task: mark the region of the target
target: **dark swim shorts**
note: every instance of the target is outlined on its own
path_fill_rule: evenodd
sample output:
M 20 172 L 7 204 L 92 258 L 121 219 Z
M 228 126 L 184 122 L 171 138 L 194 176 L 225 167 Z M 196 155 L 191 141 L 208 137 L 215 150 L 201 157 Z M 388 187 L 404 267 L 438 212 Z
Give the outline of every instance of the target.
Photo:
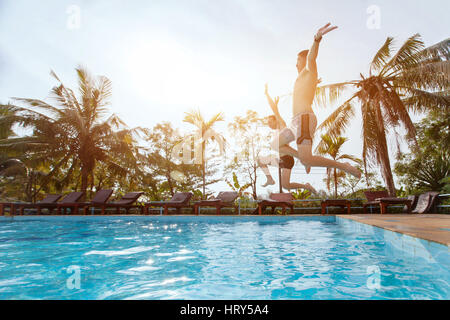
M 279 167 L 285 169 L 289 169 L 289 170 L 293 168 L 295 163 L 295 161 L 293 157 L 289 155 L 285 155 L 280 158 Z

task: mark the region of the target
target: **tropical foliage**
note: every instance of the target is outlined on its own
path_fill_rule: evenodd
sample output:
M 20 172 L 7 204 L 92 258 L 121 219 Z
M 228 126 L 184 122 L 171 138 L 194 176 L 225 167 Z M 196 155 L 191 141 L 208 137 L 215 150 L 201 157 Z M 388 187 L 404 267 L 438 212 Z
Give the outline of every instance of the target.
M 395 172 L 400 178 L 400 182 L 405 186 L 407 193 L 419 193 L 423 191 L 441 191 L 444 187 L 445 183 L 444 179 L 450 175 L 450 110 L 441 112 L 431 111 L 426 116 L 417 126 L 418 145 L 412 149 L 411 153 L 399 155 L 398 160 L 395 166 Z
M 334 161 L 349 160 L 358 164 L 360 164 L 361 160 L 351 155 L 346 154 L 342 154 L 341 149 L 344 143 L 348 141 L 348 139 L 344 137 L 335 137 L 327 135 L 322 135 L 321 138 L 322 138 L 319 144 L 316 149 L 316 152 L 321 155 L 327 155 L 331 157 Z M 327 174 L 326 183 L 328 190 L 330 190 L 331 182 L 332 180 L 334 184 L 334 196 L 337 197 L 338 195 L 338 182 L 344 178 L 346 174 L 342 171 L 338 170 L 335 168 L 331 169 L 327 167 Z
M 127 175 L 129 159 L 135 160 L 135 154 L 133 148 L 135 130 L 130 130 L 120 118 L 113 114 L 107 115 L 107 108 L 111 94 L 111 81 L 105 77 L 92 77 L 85 68 L 78 67 L 76 71 L 78 76 L 79 93 L 78 97 L 72 89 L 66 87 L 54 72 L 50 72 L 59 84 L 52 89 L 52 94 L 55 105 L 51 105 L 38 99 L 20 98 L 15 98 L 16 103 L 24 106 L 14 105 L 15 115 L 3 117 L 3 121 L 13 121 L 25 127 L 32 128 L 32 134 L 19 137 L 11 137 L 0 142 L 0 148 L 12 150 L 22 154 L 21 159 L 31 168 L 42 166 L 48 169 L 40 181 L 40 187 L 36 192 L 46 188 L 50 182 L 54 182 L 57 189 L 62 189 L 68 186 L 72 181 L 81 191 L 86 192 L 89 186 L 94 186 L 94 172 L 98 163 L 104 164 L 108 171 L 122 176 Z
M 411 145 L 416 144 L 416 130 L 408 112 L 424 112 L 428 110 L 446 110 L 450 105 L 448 93 L 449 83 L 449 75 L 450 40 L 446 40 L 426 49 L 418 33 L 408 39 L 394 54 L 393 49 L 393 38 L 389 37 L 373 58 L 367 76 L 361 75 L 360 79 L 322 86 L 318 88 L 318 103 L 322 105 L 329 105 L 337 102 L 339 97 L 348 89 L 354 89 L 350 96 L 320 125 L 319 129 L 325 129 L 327 134 L 333 137 L 341 136 L 345 132 L 356 112 L 356 105 L 359 105 L 362 119 L 362 125 L 363 149 L 362 156 L 366 169 L 368 164 L 379 164 L 387 189 L 391 195 L 395 195 L 395 186 L 391 167 L 387 137 L 388 133 L 393 133 L 398 140 L 397 130 L 402 126 L 406 133 L 406 141 Z
M 257 190 L 258 166 L 259 168 L 258 160 L 263 151 L 267 150 L 269 138 L 268 132 L 264 130 L 266 128 L 264 119 L 260 118 L 257 112 L 248 109 L 245 116 L 241 117 L 242 116 L 235 117 L 233 122 L 229 123 L 228 126 L 235 140 L 237 148 L 233 150 L 235 153 L 230 164 L 228 165 L 227 170 L 233 172 L 237 172 L 244 177 L 250 184 L 252 191 L 252 195 L 255 200 L 258 199 Z
M 222 134 L 215 131 L 214 126 L 219 122 L 224 121 L 224 117 L 222 113 L 214 114 L 207 122 L 199 110 L 192 110 L 185 113 L 184 122 L 190 123 L 196 127 L 196 130 L 191 135 L 187 136 L 188 140 L 192 140 L 194 148 L 194 154 L 200 154 L 200 162 L 202 174 L 202 187 L 203 199 L 206 199 L 206 187 L 207 165 L 208 159 L 206 154 L 207 146 L 210 142 L 216 141 L 220 149 L 220 153 L 223 154 L 225 149 L 226 140 Z M 217 181 L 210 181 L 209 184 L 216 182 Z

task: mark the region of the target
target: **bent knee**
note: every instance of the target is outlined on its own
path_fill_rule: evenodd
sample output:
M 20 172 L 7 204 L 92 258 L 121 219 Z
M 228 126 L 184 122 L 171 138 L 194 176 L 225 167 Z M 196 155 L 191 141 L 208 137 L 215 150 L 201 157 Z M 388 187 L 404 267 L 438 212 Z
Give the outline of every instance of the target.
M 288 189 L 286 190 L 294 189 L 292 188 L 290 183 L 282 183 L 282 188 L 284 189 Z

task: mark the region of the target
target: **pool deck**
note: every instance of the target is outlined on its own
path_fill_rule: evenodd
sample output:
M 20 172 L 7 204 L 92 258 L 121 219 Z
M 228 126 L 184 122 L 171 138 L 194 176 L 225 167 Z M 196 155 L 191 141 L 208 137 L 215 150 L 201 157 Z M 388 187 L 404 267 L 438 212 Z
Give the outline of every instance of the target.
M 336 215 L 339 217 L 352 220 L 377 227 L 411 236 L 418 238 L 443 244 L 450 247 L 450 215 L 438 214 L 416 215 L 399 214 L 393 215 L 366 214 L 362 215 Z

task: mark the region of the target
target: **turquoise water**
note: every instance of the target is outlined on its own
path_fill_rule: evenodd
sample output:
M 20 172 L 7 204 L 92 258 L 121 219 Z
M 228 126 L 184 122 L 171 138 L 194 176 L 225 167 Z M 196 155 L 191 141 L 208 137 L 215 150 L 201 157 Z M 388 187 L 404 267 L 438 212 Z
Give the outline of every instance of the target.
M 260 219 L 254 218 L 160 217 L 20 217 L 12 218 L 0 218 L 0 299 L 450 299 L 450 274 L 448 262 L 448 249 L 443 246 L 430 246 L 431 253 L 421 257 L 414 253 L 398 249 L 400 243 L 393 243 L 382 230 L 349 221 L 343 223 L 333 217 Z

